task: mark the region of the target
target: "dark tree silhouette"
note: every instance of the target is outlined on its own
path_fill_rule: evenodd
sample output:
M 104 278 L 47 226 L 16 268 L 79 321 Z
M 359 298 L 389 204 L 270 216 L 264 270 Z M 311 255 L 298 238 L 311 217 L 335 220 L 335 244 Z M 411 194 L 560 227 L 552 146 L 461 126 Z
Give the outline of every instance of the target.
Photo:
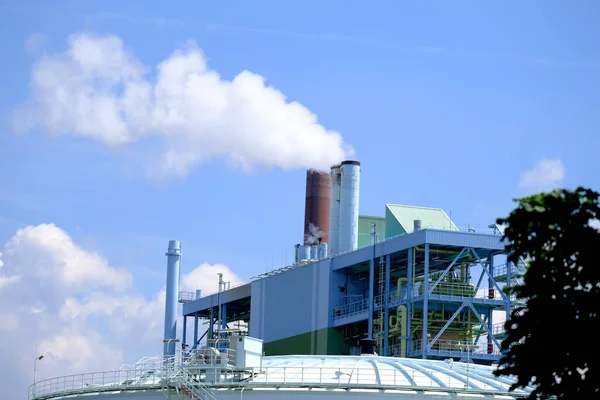
M 513 311 L 510 320 L 506 322 L 507 335 L 502 344 L 503 356 L 494 375 L 513 375 L 519 378 L 511 390 L 529 385 L 535 387 L 529 399 L 545 399 L 553 396 L 557 399 L 573 400 L 578 399 L 600 399 L 600 327 L 598 317 L 600 306 L 600 218 L 599 193 L 581 187 L 574 190 L 557 190 L 550 193 L 542 193 L 518 200 L 518 205 L 506 219 L 499 219 L 498 223 L 507 225 L 504 236 L 508 240 L 509 260 L 516 263 L 521 256 L 528 262 L 523 285 L 507 289 L 525 302 L 524 306 Z

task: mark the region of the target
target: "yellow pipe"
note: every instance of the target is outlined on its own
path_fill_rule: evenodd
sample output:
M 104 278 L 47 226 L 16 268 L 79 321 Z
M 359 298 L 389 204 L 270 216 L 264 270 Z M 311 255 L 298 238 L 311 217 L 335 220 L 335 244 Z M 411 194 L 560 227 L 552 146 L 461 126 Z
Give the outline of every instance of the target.
M 399 305 L 398 310 L 400 314 L 401 332 L 401 336 L 403 337 L 401 340 L 401 357 L 406 357 L 406 347 L 407 325 L 407 310 L 406 306 L 400 306 Z
M 429 252 L 432 253 L 455 254 L 457 254 L 461 252 L 459 251 L 449 250 L 431 249 L 430 248 Z M 425 248 L 417 246 L 414 248 L 420 251 L 425 251 Z
M 399 278 L 397 282 L 397 299 L 401 299 L 401 294 L 402 296 L 401 290 L 402 284 L 406 282 L 407 280 L 407 278 Z

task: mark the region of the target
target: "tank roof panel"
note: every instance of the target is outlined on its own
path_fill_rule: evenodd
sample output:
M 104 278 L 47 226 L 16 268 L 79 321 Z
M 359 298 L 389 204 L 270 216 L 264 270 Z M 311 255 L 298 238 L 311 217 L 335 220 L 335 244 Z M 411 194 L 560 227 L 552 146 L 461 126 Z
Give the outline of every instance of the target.
M 493 375 L 494 367 L 469 363 L 375 356 L 316 356 L 295 355 L 291 356 L 272 356 L 263 358 L 263 365 L 267 374 L 255 376 L 252 383 L 259 383 L 267 378 L 269 384 L 290 384 L 296 382 L 310 385 L 312 376 L 316 385 L 323 384 L 361 386 L 395 386 L 399 388 L 450 391 L 472 391 L 501 394 L 507 392 L 515 380 L 507 377 L 497 377 Z M 533 388 L 528 387 L 510 393 L 514 395 L 528 395 Z

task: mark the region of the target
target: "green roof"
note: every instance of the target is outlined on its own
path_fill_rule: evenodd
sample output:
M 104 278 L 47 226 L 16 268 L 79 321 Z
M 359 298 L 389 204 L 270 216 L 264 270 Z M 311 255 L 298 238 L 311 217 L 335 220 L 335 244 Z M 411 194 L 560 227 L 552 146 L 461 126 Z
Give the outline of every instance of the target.
M 362 248 L 371 245 L 371 223 L 376 223 L 376 233 L 378 242 L 383 240 L 386 229 L 386 222 L 385 217 L 371 216 L 363 215 L 359 215 L 358 226 L 358 248 Z
M 422 228 L 431 228 L 458 231 L 459 229 L 442 209 L 438 208 L 434 208 L 411 206 L 390 204 L 386 204 L 386 226 L 385 233 L 386 238 L 392 237 L 401 234 L 413 232 L 414 228 L 414 220 L 421 220 L 421 224 Z

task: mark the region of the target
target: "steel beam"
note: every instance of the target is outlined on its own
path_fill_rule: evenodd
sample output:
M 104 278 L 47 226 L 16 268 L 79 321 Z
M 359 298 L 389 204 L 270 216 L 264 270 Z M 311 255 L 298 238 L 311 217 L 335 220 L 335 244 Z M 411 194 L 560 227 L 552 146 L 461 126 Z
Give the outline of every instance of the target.
M 488 307 L 487 314 L 487 321 L 483 322 L 487 322 L 488 332 L 492 332 L 492 315 L 493 311 Z M 493 277 L 493 269 L 494 267 L 493 256 L 490 255 L 488 258 L 488 271 L 489 277 Z M 488 281 L 488 294 L 493 286 L 493 282 L 491 278 Z M 491 335 L 488 333 L 487 341 L 488 349 L 492 342 Z
M 472 248 L 470 248 L 470 249 L 472 253 L 475 257 L 480 265 L 481 265 L 483 270 L 488 274 L 490 280 L 498 291 L 499 291 L 505 302 L 507 298 L 507 297 L 503 292 L 496 281 L 495 280 L 490 272 L 485 268 L 484 267 L 480 257 L 478 255 L 476 251 Z
M 411 326 L 412 312 L 413 298 L 412 300 L 413 290 L 413 259 L 414 247 L 408 248 L 407 265 L 408 263 L 407 272 L 408 275 L 407 278 L 407 336 L 405 354 L 409 354 L 411 347 Z
M 489 329 L 487 324 L 483 321 L 479 314 L 479 313 L 472 304 L 467 305 L 471 308 L 475 314 L 477 318 L 481 324 L 486 330 L 486 331 L 491 338 L 498 348 L 501 348 L 500 344 L 494 336 L 491 330 L 492 329 Z
M 374 260 L 372 257 L 370 261 L 369 278 L 369 292 L 368 311 L 369 309 L 368 318 L 368 338 L 373 340 L 373 323 L 374 301 Z
M 388 355 L 389 317 L 389 302 L 390 280 L 390 254 L 385 257 L 385 290 L 384 297 L 385 295 L 384 304 L 384 336 L 383 355 L 386 356 Z
M 207 331 L 209 336 L 209 339 L 213 339 L 214 327 L 214 309 L 212 306 L 210 309 L 210 316 L 209 314 L 210 323 L 209 327 Z
M 468 253 L 468 251 L 466 247 L 464 247 L 449 265 L 444 271 L 440 277 L 437 280 L 431 287 L 430 290 L 430 294 L 433 293 L 434 288 L 439 284 L 456 263 L 462 256 L 466 249 Z
M 197 348 L 198 338 L 198 313 L 194 313 L 194 342 L 193 349 L 195 349 Z
M 463 303 L 441 329 L 434 338 L 427 346 L 427 350 L 429 351 L 434 343 L 435 343 L 453 321 L 460 313 L 463 308 L 468 305 Z
M 506 281 L 507 285 L 511 285 L 512 275 L 512 264 L 508 259 L 508 255 L 507 258 L 506 264 L 507 268 L 507 272 Z M 511 301 L 510 296 L 507 296 L 507 298 L 505 302 L 506 306 L 506 319 L 507 321 L 511 319 Z
M 183 323 L 182 342 L 182 348 L 185 348 L 187 332 L 187 318 L 185 315 L 183 318 Z
M 427 345 L 428 339 L 427 335 L 428 329 L 428 308 L 429 286 L 429 247 L 430 247 L 428 243 L 425 244 L 424 267 L 424 277 L 423 281 L 424 287 L 423 314 L 423 322 L 422 345 L 422 358 L 426 360 L 427 354 Z

